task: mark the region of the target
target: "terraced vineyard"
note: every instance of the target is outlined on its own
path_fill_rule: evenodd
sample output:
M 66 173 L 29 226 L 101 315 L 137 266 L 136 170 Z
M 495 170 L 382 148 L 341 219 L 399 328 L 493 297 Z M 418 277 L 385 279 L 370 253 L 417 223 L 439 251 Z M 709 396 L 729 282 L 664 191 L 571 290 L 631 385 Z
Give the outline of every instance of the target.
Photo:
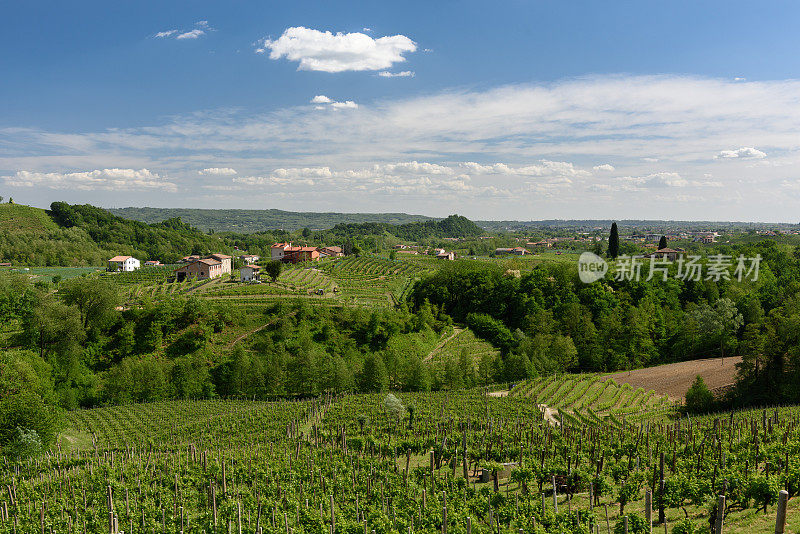
M 404 298 L 412 283 L 414 278 L 426 273 L 427 269 L 411 262 L 398 260 L 394 261 L 374 256 L 361 256 L 359 257 L 348 257 L 325 263 L 321 267 L 336 283 L 341 293 L 340 296 L 346 303 L 369 306 L 385 306 L 398 303 Z
M 646 391 L 642 388 L 635 389 L 627 384 L 620 385 L 612 380 L 603 380 L 601 375 L 575 375 L 565 374 L 526 381 L 513 387 L 509 392 L 510 396 L 528 398 L 538 404 L 543 404 L 583 419 L 591 421 L 599 421 L 602 417 L 610 415 L 619 416 L 641 416 L 645 413 L 662 412 L 673 408 L 673 403 L 665 396 L 659 396 L 652 390 Z

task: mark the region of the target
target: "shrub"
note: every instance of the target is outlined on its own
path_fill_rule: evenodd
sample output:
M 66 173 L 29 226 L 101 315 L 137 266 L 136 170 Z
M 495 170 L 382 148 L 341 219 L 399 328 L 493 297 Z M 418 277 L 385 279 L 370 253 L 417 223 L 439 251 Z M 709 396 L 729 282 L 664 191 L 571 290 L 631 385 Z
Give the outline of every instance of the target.
M 628 515 L 628 534 L 646 534 L 649 532 L 646 521 L 643 517 L 636 515 Z M 621 517 L 614 527 L 614 534 L 624 534 L 624 521 Z
M 686 394 L 686 410 L 691 413 L 697 413 L 708 412 L 712 407 L 714 399 L 713 395 L 706 385 L 702 377 L 698 375 Z
M 675 525 L 672 530 L 672 534 L 698 534 L 702 531 L 700 528 L 695 526 L 693 522 L 689 518 L 684 518 Z

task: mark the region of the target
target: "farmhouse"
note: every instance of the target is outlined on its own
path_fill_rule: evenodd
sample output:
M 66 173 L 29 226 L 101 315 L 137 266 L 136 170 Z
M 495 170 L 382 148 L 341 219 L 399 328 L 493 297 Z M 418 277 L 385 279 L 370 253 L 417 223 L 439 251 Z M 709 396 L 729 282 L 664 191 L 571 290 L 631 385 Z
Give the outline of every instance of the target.
M 294 248 L 291 243 L 276 243 L 271 246 L 271 261 L 283 261 L 285 256 L 287 252 L 293 250 Z
M 495 251 L 495 255 L 524 255 L 529 253 L 528 250 L 522 247 L 516 247 L 512 248 L 497 248 Z
M 222 276 L 223 272 L 223 263 L 213 258 L 204 258 L 179 268 L 175 271 L 176 275 L 176 279 L 179 283 L 187 278 L 193 277 L 200 280 L 216 278 Z
M 240 268 L 240 282 L 246 282 L 259 280 L 260 276 L 260 267 L 256 265 L 246 265 Z
M 321 250 L 316 247 L 300 246 L 293 246 L 292 243 L 277 243 L 272 245 L 271 250 L 271 259 L 274 261 L 280 261 L 288 263 L 297 263 L 307 261 L 315 261 L 320 259 L 320 254 Z M 342 255 L 340 247 L 322 247 L 330 250 L 336 254 Z
M 683 253 L 683 250 L 679 250 L 668 248 L 663 248 L 657 250 L 654 252 L 645 256 L 647 258 L 664 259 L 668 261 L 675 261 L 679 255 Z
M 316 248 L 322 257 L 340 257 L 344 256 L 344 254 L 341 247 L 337 246 L 325 246 L 321 247 Z
M 140 268 L 140 261 L 137 259 L 130 256 L 116 256 L 108 260 L 108 265 L 107 270 L 110 272 L 131 272 Z
M 456 258 L 454 252 L 452 252 L 440 251 L 436 256 L 437 259 L 442 260 L 447 260 L 452 261 Z
M 259 261 L 260 257 L 258 255 L 248 254 L 244 254 L 239 257 L 240 260 L 246 265 L 250 265 L 254 264 Z
M 316 247 L 297 247 L 284 253 L 284 262 L 297 263 L 308 261 L 315 261 L 320 258 L 320 254 Z
M 217 261 L 221 263 L 222 267 L 222 274 L 232 273 L 232 257 L 227 255 L 221 254 L 213 254 L 204 259 L 212 259 Z
M 158 260 L 149 260 L 144 263 L 145 266 L 160 266 L 162 265 L 160 261 Z
M 197 261 L 201 259 L 202 258 L 198 255 L 189 255 L 178 260 L 178 263 L 192 263 Z

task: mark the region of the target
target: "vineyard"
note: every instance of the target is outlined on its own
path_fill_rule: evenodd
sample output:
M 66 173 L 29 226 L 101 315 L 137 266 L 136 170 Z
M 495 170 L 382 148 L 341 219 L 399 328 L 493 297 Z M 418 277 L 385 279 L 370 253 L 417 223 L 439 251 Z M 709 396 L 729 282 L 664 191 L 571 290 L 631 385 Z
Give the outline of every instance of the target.
M 509 392 L 510 396 L 527 398 L 538 404 L 545 404 L 549 407 L 569 415 L 583 422 L 594 423 L 601 422 L 605 416 L 617 416 L 652 417 L 655 412 L 672 409 L 673 405 L 667 397 L 658 395 L 652 390 L 646 391 L 642 388 L 635 389 L 626 383 L 621 385 L 598 375 L 557 375 L 524 382 L 513 387 Z
M 708 532 L 719 516 L 724 533 L 774 532 L 779 491 L 785 488 L 792 497 L 800 490 L 800 411 L 796 408 L 760 410 L 696 418 L 665 419 L 660 411 L 650 420 L 643 409 L 639 422 L 614 414 L 600 421 L 568 416 L 561 425 L 545 420 L 537 404 L 585 406 L 596 380 L 564 378 L 520 385 L 507 397 L 487 396 L 483 390 L 453 392 L 356 395 L 300 401 L 260 402 L 241 400 L 176 401 L 69 412 L 58 446 L 46 456 L 16 464 L 4 463 L 1 473 L 0 532 L 125 533 L 231 532 L 320 533 L 581 533 L 646 532 L 647 516 L 667 533 Z M 798 531 L 800 516 L 794 498 L 788 504 L 790 532 Z
M 220 278 L 199 281 L 192 279 L 176 283 L 172 275 L 173 266 L 152 267 L 128 273 L 116 273 L 107 277 L 122 287 L 128 300 L 136 300 L 144 297 L 153 298 L 190 293 L 194 296 L 206 298 L 219 298 L 243 303 L 252 302 L 256 303 L 279 296 L 300 296 L 318 299 L 320 289 L 324 299 L 335 299 L 338 304 L 371 307 L 395 306 L 405 299 L 416 278 L 427 272 L 429 268 L 405 261 L 393 261 L 375 256 L 363 256 L 337 259 L 311 264 L 287 265 L 275 283 L 265 278 L 261 284 L 242 284 L 238 282 L 238 273 L 234 272 L 234 279 L 226 275 Z

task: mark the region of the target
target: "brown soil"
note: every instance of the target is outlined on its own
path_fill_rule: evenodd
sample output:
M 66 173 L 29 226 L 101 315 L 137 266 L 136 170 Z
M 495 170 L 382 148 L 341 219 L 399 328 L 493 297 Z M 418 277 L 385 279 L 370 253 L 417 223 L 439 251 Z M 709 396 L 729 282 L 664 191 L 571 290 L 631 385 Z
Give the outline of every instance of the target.
M 741 361 L 741 357 L 725 357 L 723 362 L 720 358 L 697 360 L 664 365 L 648 368 L 620 372 L 603 377 L 604 380 L 610 378 L 619 384 L 627 383 L 636 388 L 641 387 L 648 391 L 653 390 L 659 394 L 666 395 L 676 400 L 683 400 L 686 393 L 698 374 L 700 375 L 711 390 L 732 384 L 735 380 L 736 369 L 735 365 Z

